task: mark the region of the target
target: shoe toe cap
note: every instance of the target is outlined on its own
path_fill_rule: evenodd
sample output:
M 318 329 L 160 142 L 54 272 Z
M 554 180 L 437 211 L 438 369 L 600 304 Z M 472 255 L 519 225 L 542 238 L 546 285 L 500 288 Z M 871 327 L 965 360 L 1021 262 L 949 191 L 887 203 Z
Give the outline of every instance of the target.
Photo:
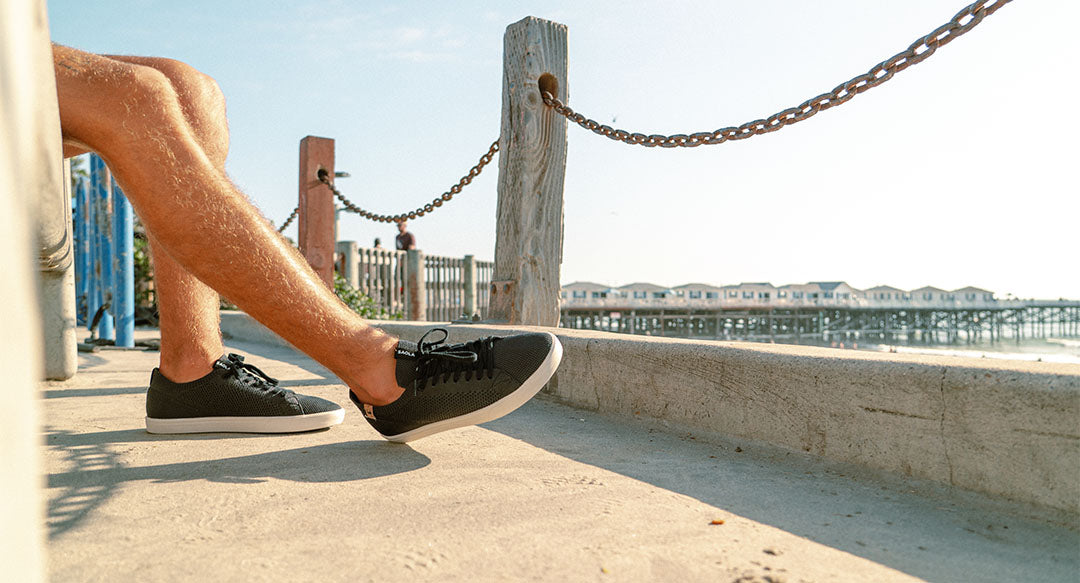
M 556 340 L 554 336 L 548 333 L 528 333 L 500 339 L 496 354 L 496 365 L 503 370 L 510 374 L 520 382 L 537 370 L 553 350 Z
M 341 409 L 339 405 L 329 400 L 318 397 L 307 395 L 297 395 L 298 401 L 304 414 L 312 414 L 333 411 Z

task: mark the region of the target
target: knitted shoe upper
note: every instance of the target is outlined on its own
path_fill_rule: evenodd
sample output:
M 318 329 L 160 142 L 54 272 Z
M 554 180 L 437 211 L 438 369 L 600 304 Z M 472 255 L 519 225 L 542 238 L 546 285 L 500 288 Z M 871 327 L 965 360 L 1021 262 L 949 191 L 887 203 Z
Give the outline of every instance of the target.
M 504 338 L 490 337 L 459 344 L 445 345 L 446 331 L 442 329 L 430 330 L 418 344 L 401 339 L 395 351 L 397 384 L 407 390 L 399 399 L 385 406 L 365 406 L 350 392 L 350 398 L 363 410 L 370 423 L 384 435 L 394 435 L 436 422 L 462 416 L 491 405 L 518 389 L 537 369 L 552 350 L 551 336 L 544 334 L 528 334 Z M 428 335 L 437 331 L 444 333 L 443 340 L 426 342 Z
M 166 378 L 158 369 L 154 369 L 147 394 L 146 407 L 148 417 L 162 419 L 233 416 L 240 417 L 256 416 L 263 417 L 301 415 L 335 410 L 339 408 L 335 403 L 318 397 L 297 394 L 288 389 L 278 386 L 278 382 L 253 365 L 245 363 L 241 355 L 229 354 L 215 361 L 211 372 L 202 378 L 186 383 L 175 383 Z

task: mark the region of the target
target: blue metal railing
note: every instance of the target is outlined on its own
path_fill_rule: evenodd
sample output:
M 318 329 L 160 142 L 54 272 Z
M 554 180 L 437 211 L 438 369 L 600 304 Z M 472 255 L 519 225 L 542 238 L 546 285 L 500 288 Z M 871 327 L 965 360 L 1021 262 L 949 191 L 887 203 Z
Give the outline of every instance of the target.
M 76 190 L 76 291 L 78 295 L 79 321 L 87 326 L 93 337 L 102 340 L 113 340 L 118 347 L 134 347 L 134 290 L 133 215 L 131 206 L 119 187 L 112 180 L 104 161 L 96 155 L 90 154 L 90 183 L 81 180 Z

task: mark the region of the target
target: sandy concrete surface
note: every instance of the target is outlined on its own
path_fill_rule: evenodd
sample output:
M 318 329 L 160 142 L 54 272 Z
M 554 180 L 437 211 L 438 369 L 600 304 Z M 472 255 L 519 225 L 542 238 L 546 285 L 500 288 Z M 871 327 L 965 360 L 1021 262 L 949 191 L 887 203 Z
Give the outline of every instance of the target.
M 749 442 L 733 442 L 651 422 L 605 416 L 538 398 L 504 419 L 399 445 L 384 442 L 349 403 L 343 386 L 324 368 L 285 347 L 230 342 L 230 347 L 292 389 L 329 398 L 347 407 L 345 423 L 330 430 L 285 436 L 235 435 L 154 436 L 144 432 L 144 392 L 157 353 L 109 351 L 80 355 L 80 373 L 70 381 L 42 383 L 49 576 L 52 581 L 688 581 L 790 582 L 817 581 L 1071 581 L 1080 573 L 1080 534 L 1067 528 L 1025 517 L 1013 507 L 971 494 L 917 484 Z
M 572 407 L 623 416 L 649 417 L 734 438 L 752 440 L 838 462 L 851 463 L 1044 508 L 1057 521 L 1080 526 L 1080 365 L 925 355 L 895 354 L 776 344 L 677 339 L 560 328 L 551 330 L 559 336 L 565 350 L 562 365 L 546 391 Z M 222 313 L 222 331 L 236 339 L 288 345 L 243 312 Z M 531 328 L 474 324 L 448 326 L 449 342 L 459 342 L 485 335 L 504 335 Z M 415 341 L 429 329 L 446 323 L 383 321 L 375 324 L 392 334 Z

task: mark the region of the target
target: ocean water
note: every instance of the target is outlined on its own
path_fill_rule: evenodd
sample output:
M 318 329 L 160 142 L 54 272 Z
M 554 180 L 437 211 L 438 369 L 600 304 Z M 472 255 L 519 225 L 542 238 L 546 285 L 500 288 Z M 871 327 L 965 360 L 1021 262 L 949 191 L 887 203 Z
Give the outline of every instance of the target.
M 986 341 L 969 344 L 935 345 L 913 344 L 858 344 L 857 349 L 864 350 L 912 354 L 929 354 L 998 359 L 1080 364 L 1080 338 L 1035 338 L 1019 340 L 1007 339 L 992 343 Z

